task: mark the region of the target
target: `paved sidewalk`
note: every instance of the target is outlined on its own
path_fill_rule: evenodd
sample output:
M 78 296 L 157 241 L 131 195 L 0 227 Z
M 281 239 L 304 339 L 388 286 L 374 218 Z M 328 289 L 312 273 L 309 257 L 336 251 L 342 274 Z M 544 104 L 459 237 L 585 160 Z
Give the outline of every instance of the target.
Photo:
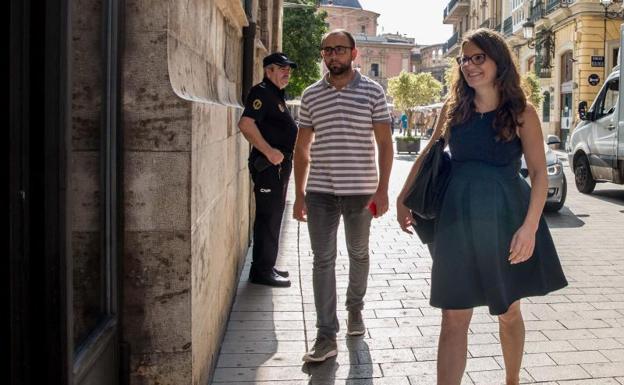
M 291 288 L 280 289 L 250 284 L 247 280 L 249 260 L 243 273 L 214 377 L 213 384 L 267 384 L 290 385 L 311 384 L 396 385 L 435 384 L 436 348 L 441 312 L 428 304 L 431 259 L 427 250 L 416 237 L 403 234 L 396 224 L 393 202 L 413 160 L 414 155 L 396 154 L 390 194 L 391 211 L 382 218 L 374 220 L 370 238 L 371 266 L 364 315 L 368 330 L 364 337 L 346 339 L 346 312 L 343 305 L 348 273 L 348 262 L 342 227 L 339 231 L 339 255 L 336 266 L 339 292 L 338 315 L 341 321 L 338 356 L 321 364 L 304 365 L 300 358 L 311 344 L 316 332 L 311 276 L 312 258 L 306 225 L 292 220 L 292 194 L 289 198 L 283 225 L 283 233 L 278 267 L 289 269 L 293 284 Z M 571 286 L 549 296 L 523 300 L 523 311 L 526 321 L 527 337 L 521 383 L 607 385 L 624 383 L 624 195 L 621 186 L 594 197 L 575 194 L 569 184 L 569 206 L 548 219 Z M 497 320 L 481 308 L 476 310 L 470 327 L 468 364 L 463 384 L 505 384 Z

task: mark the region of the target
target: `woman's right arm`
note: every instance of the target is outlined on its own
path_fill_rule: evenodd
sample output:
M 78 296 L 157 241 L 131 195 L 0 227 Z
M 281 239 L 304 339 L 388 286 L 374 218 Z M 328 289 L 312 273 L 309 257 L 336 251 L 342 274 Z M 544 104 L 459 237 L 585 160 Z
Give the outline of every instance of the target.
M 442 135 L 443 128 L 446 120 L 446 114 L 448 102 L 445 102 L 441 110 L 433 133 L 427 145 L 416 159 L 400 192 L 397 198 L 396 204 L 397 210 L 397 219 L 402 230 L 407 233 L 412 234 L 411 228 L 412 220 L 411 212 L 403 203 L 405 197 L 412 185 L 419 171 L 425 155 L 433 145 Z

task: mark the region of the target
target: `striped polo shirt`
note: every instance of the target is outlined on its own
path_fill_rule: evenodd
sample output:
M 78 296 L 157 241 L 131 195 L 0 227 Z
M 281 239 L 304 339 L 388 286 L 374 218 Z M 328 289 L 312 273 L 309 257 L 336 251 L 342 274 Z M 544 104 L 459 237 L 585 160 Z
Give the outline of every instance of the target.
M 391 122 L 383 88 L 376 82 L 356 71 L 354 78 L 349 84 L 340 90 L 333 87 L 325 77 L 308 87 L 303 93 L 300 110 L 300 127 L 313 129 L 315 134 L 311 149 L 311 162 L 306 191 L 328 193 L 335 195 L 366 195 L 375 193 L 378 184 L 373 123 L 384 123 Z

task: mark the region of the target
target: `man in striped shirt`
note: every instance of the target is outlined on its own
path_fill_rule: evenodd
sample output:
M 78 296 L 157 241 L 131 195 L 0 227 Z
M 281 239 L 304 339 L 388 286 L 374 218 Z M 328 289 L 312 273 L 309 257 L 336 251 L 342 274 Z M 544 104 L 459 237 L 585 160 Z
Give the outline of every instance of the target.
M 339 322 L 336 315 L 336 283 L 335 270 L 337 231 L 341 216 L 343 216 L 349 260 L 349 282 L 345 306 L 348 310 L 347 335 L 361 335 L 366 332 L 361 312 L 363 308 L 369 268 L 369 252 L 368 247 L 371 218 L 383 215 L 388 209 L 388 186 L 393 157 L 389 115 L 383 88 L 377 83 L 355 70 L 351 64 L 358 54 L 353 36 L 345 30 L 334 30 L 324 36 L 321 46 L 321 54 L 329 72 L 320 80 L 306 89 L 301 100 L 299 133 L 296 141 L 294 167 L 296 196 L 293 215 L 299 221 L 307 221 L 313 253 L 313 284 L 318 328 L 316 341 L 312 349 L 303 356 L 305 362 L 320 362 L 337 354 L 336 335 L 339 329 Z M 378 151 L 376 158 L 375 144 Z

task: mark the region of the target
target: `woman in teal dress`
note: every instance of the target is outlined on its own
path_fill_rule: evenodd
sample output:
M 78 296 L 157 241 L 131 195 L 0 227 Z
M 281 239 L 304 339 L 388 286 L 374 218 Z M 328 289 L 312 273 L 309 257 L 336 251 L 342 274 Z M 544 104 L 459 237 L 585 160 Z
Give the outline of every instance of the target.
M 466 365 L 467 333 L 474 306 L 488 306 L 490 313 L 498 316 L 500 336 L 505 365 L 507 385 L 518 384 L 524 345 L 525 332 L 520 303 L 521 298 L 546 294 L 567 285 L 549 230 L 542 216 L 548 185 L 541 127 L 535 108 L 528 103 L 520 84 L 520 77 L 509 47 L 499 34 L 489 29 L 479 29 L 465 35 L 449 98 L 444 106 L 429 144 L 423 153 L 441 136 L 447 137 L 452 160 L 450 179 L 434 227 L 434 240 L 429 246 L 433 258 L 430 304 L 442 309 L 442 321 L 438 349 L 438 385 L 459 385 Z M 423 161 L 418 157 L 397 200 L 397 218 L 402 229 L 409 233 L 413 222 L 410 211 L 402 203 Z M 524 153 L 532 187 L 519 176 L 520 160 Z

